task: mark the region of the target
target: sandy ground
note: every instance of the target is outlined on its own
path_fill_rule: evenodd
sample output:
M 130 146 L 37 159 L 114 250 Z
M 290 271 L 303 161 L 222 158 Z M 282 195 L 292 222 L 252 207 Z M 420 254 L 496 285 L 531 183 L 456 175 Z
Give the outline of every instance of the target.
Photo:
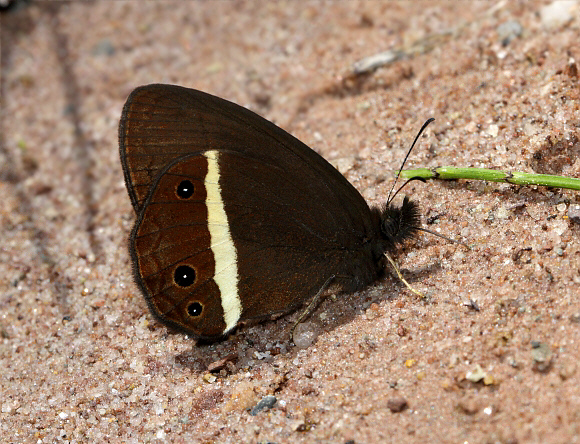
M 327 296 L 304 326 L 314 342 L 299 349 L 288 336 L 297 314 L 240 329 L 218 344 L 202 345 L 155 322 L 133 281 L 126 243 L 134 216 L 124 185 L 117 150 L 117 127 L 123 102 L 135 86 L 155 82 L 173 83 L 204 90 L 247 106 L 285 128 L 334 163 L 371 204 L 383 204 L 405 152 L 424 119 L 436 117 L 409 160 L 411 168 L 444 165 L 488 167 L 580 177 L 580 91 L 578 82 L 580 7 L 574 2 L 183 2 L 36 2 L 1 14 L 0 291 L 0 442 L 290 442 L 375 443 L 380 442 L 559 443 L 580 442 L 580 227 L 569 218 L 570 205 L 580 203 L 579 192 L 468 181 L 413 183 L 404 190 L 420 203 L 426 227 L 475 246 L 471 251 L 426 234 L 410 244 L 398 258 L 406 278 L 429 297 L 422 301 L 391 276 L 356 294 Z M 402 50 L 401 59 L 363 74 L 352 74 L 355 61 L 389 50 Z M 269 394 L 275 396 L 277 404 L 252 416 L 248 410 Z

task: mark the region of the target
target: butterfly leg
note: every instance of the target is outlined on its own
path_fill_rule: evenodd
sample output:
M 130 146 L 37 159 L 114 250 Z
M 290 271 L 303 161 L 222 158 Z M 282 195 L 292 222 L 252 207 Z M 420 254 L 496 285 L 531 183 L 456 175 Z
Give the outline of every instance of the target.
M 297 325 L 301 323 L 313 310 L 318 304 L 323 293 L 337 276 L 332 274 L 325 282 L 317 293 L 312 299 L 305 311 L 300 315 L 298 319 L 294 324 L 291 331 L 291 336 L 293 336 Z
M 392 266 L 401 282 L 403 282 L 408 289 L 417 295 L 424 299 L 425 299 L 425 295 L 424 295 L 420 292 L 412 287 L 404 278 L 401 273 L 398 267 L 392 258 L 386 253 L 384 253 L 385 256 Z

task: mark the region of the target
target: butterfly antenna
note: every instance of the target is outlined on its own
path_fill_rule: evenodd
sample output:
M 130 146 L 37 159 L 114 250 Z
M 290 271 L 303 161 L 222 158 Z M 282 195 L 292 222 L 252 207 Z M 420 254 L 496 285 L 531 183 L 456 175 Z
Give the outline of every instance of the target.
M 416 180 L 426 183 L 426 179 L 423 179 L 425 178 L 419 176 L 415 176 L 407 180 L 394 194 L 388 201 L 387 204 L 388 205 L 405 186 L 409 183 Z
M 403 161 L 394 181 L 393 185 L 388 195 L 387 202 L 387 206 L 396 195 L 400 189 L 391 197 L 391 195 L 394 189 L 401 172 L 407 160 L 417 141 L 428 125 L 436 119 L 430 117 L 422 126 L 415 138 Z M 412 180 L 418 180 L 418 178 L 411 178 L 400 188 L 402 188 L 409 182 Z

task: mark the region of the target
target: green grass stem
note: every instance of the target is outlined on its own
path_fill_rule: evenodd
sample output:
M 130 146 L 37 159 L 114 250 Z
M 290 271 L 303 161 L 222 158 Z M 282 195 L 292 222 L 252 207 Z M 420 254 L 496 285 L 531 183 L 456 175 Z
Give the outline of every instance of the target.
M 580 179 L 553 175 L 540 174 L 517 172 L 507 172 L 496 170 L 480 168 L 439 167 L 432 169 L 423 168 L 410 170 L 403 170 L 400 177 L 404 179 L 409 179 L 413 177 L 420 177 L 424 179 L 457 179 L 480 180 L 509 183 L 519 185 L 536 185 L 569 189 L 580 190 Z

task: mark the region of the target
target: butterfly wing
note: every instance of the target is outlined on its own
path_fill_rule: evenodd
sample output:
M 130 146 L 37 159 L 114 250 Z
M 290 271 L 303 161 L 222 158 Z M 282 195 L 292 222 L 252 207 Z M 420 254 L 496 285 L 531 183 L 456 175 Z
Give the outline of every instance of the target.
M 198 91 L 167 85 L 150 85 L 134 90 L 125 105 L 120 127 L 120 146 L 122 162 L 130 197 L 138 216 L 130 244 L 137 279 L 154 314 L 164 322 L 198 336 L 215 337 L 231 329 L 239 321 L 289 311 L 317 292 L 330 276 L 346 272 L 346 267 L 353 264 L 373 268 L 372 259 L 362 245 L 376 235 L 370 211 L 362 197 L 346 179 L 323 158 L 289 134 L 252 112 L 232 103 Z M 186 286 L 179 286 L 179 266 L 191 267 L 195 279 Z M 177 191 L 185 179 L 190 182 L 195 190 L 185 203 Z M 197 303 L 203 307 L 204 316 L 199 316 Z
M 285 157 L 297 174 L 303 174 L 304 179 L 313 179 L 312 185 L 325 188 L 342 201 L 347 214 L 352 213 L 355 218 L 369 207 L 355 188 L 334 168 L 323 158 L 303 143 L 277 126 L 249 110 L 231 102 L 203 92 L 174 85 L 152 84 L 136 88 L 129 96 L 123 108 L 119 129 L 120 157 L 131 202 L 137 213 L 160 170 L 182 155 L 200 153 L 209 150 L 227 150 L 248 153 L 281 162 Z

